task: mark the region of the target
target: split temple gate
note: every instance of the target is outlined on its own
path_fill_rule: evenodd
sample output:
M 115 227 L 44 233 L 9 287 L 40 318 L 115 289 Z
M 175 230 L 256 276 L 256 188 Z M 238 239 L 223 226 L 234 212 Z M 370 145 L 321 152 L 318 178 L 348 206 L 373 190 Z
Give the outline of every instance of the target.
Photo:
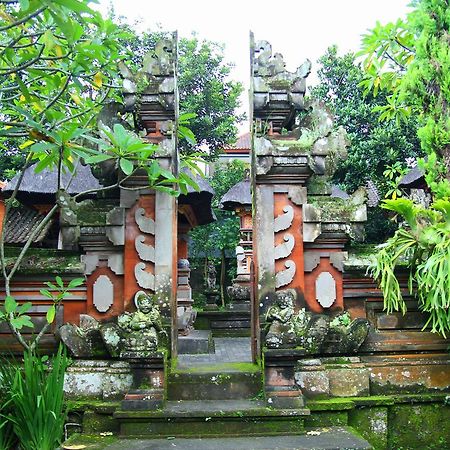
M 50 304 L 38 293 L 44 282 L 59 274 L 66 282 L 83 274 L 85 285 L 72 290 L 60 309 L 51 333 L 45 336 L 43 347 L 49 350 L 62 338 L 75 357 L 67 375 L 67 396 L 123 401 L 92 413 L 105 418 L 104 427 L 128 436 L 142 435 L 165 436 L 192 434 L 190 411 L 164 410 L 166 402 L 184 400 L 229 400 L 243 397 L 258 404 L 246 410 L 252 427 L 235 433 L 264 434 L 271 427 L 273 434 L 302 432 L 304 424 L 324 423 L 336 413 L 340 426 L 358 422 L 361 409 L 387 423 L 381 439 L 387 443 L 388 415 L 397 401 L 387 396 L 372 409 L 374 396 L 433 394 L 425 401 L 441 403 L 450 386 L 448 341 L 421 329 L 426 321 L 413 298 L 407 298 L 408 314 L 385 314 L 380 290 L 366 273 L 373 248 L 356 243 L 363 239 L 366 208 L 363 188 L 349 196 L 331 183 L 338 160 L 346 157 L 347 140 L 344 129 L 336 129 L 326 105 L 305 102 L 306 80 L 312 66 L 308 60 L 293 73 L 287 71 L 282 57 L 265 41 L 255 41 L 251 34 L 251 95 L 252 158 L 251 179 L 241 183 L 229 197 L 228 207 L 238 210 L 243 234 L 238 252 L 238 274 L 233 286 L 242 303 L 227 315 L 230 320 L 247 312 L 251 321 L 252 367 L 205 367 L 197 373 L 177 369 L 178 341 L 196 331 L 189 276 L 187 232 L 192 228 L 215 220 L 211 210 L 212 189 L 204 180 L 196 179 L 201 189 L 176 198 L 162 191 L 148 189 L 146 174 L 136 173 L 119 188 L 100 196 L 90 195 L 77 204 L 70 197 L 84 188 L 105 186 L 119 175 L 115 169 L 106 165 L 95 168 L 93 177 L 89 167 L 81 166 L 68 193 L 57 193 L 51 173 L 35 176 L 29 168 L 17 195 L 23 209 L 6 221 L 5 242 L 19 246 L 52 203 L 60 203 L 59 217 L 38 236 L 16 279 L 12 290 L 18 301 L 32 301 L 37 331 Z M 157 162 L 176 176 L 180 170 L 177 137 L 178 102 L 177 79 L 177 35 L 161 41 L 144 58 L 143 68 L 136 74 L 123 65 L 123 103 L 108 104 L 98 120 L 109 128 L 130 113 L 144 140 L 158 145 Z M 230 411 L 210 412 L 197 435 L 216 435 L 214 425 L 247 423 Z M 2 350 L 18 348 L 4 326 L 0 328 Z M 331 413 L 324 399 L 345 398 Z M 15 178 L 2 190 L 5 198 L 16 188 Z M 215 286 L 211 279 L 206 291 L 214 300 Z M 42 248 L 53 239 L 58 241 L 58 249 Z M 9 263 L 18 250 L 9 248 Z

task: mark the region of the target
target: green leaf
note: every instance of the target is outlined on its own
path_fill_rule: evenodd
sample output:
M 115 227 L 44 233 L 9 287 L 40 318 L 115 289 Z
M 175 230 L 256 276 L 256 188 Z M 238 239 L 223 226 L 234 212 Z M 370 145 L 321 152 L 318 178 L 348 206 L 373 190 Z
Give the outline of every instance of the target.
M 98 154 L 96 155 L 90 156 L 86 158 L 85 157 L 85 162 L 89 164 L 94 164 L 108 160 L 112 159 L 112 156 L 107 154 Z
M 56 310 L 55 305 L 51 305 L 48 310 L 46 314 L 46 319 L 48 323 L 52 324 L 55 318 L 56 312 Z
M 40 291 L 41 295 L 42 295 L 48 298 L 53 299 L 54 297 L 54 296 L 51 292 L 46 289 L 40 289 Z
M 32 306 L 33 306 L 31 302 L 28 302 L 21 304 L 18 310 L 18 312 L 19 314 L 23 314 L 30 310 Z
M 21 0 L 19 1 L 21 9 L 25 11 L 28 10 L 30 5 L 29 0 Z
M 18 306 L 17 302 L 15 300 L 12 296 L 6 296 L 5 299 L 4 307 L 7 314 L 10 314 L 15 312 Z
M 125 175 L 130 175 L 132 174 L 134 169 L 134 165 L 133 162 L 124 158 L 120 158 L 119 163 L 121 169 Z
M 71 280 L 68 285 L 69 290 L 70 289 L 75 288 L 84 284 L 85 281 L 84 278 L 77 278 L 72 280 Z
M 55 279 L 57 284 L 60 288 L 64 288 L 64 284 L 62 278 L 60 276 L 56 276 Z

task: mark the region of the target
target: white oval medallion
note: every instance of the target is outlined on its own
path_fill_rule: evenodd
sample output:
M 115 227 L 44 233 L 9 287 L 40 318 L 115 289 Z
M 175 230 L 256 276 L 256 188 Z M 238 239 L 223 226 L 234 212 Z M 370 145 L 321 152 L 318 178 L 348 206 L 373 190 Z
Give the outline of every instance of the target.
M 93 288 L 93 303 L 96 309 L 100 312 L 105 312 L 109 310 L 113 303 L 114 293 L 114 286 L 110 279 L 107 275 L 100 275 L 94 283 Z
M 316 291 L 316 298 L 319 304 L 324 308 L 328 308 L 333 305 L 336 300 L 336 284 L 335 280 L 332 275 L 328 272 L 321 272 L 317 278 L 315 283 Z

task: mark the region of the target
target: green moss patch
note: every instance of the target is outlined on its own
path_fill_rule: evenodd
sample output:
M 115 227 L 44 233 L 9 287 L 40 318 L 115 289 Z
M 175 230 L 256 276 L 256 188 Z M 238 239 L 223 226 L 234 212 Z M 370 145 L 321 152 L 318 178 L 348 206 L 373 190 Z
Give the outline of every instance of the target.
M 76 446 L 85 446 L 84 448 L 87 450 L 102 450 L 115 443 L 118 439 L 116 436 L 95 434 L 95 435 L 78 434 L 74 434 L 62 444 L 62 449 L 71 447 L 76 448 Z

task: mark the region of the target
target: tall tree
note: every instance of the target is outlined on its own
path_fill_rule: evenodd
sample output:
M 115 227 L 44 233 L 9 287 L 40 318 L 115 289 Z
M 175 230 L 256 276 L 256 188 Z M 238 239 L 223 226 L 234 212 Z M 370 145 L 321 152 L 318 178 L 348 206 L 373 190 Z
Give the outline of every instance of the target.
M 417 134 L 417 115 L 411 115 L 404 121 L 399 121 L 394 118 L 380 122 L 378 108 L 386 103 L 386 95 L 382 93 L 376 96 L 372 91 L 366 92 L 362 83 L 365 78 L 365 73 L 360 65 L 356 63 L 354 54 L 350 53 L 340 57 L 336 46 L 331 46 L 319 60 L 320 67 L 318 74 L 320 83 L 310 91 L 313 98 L 324 101 L 334 114 L 336 125 L 344 127 L 349 137 L 348 157 L 339 163 L 334 179 L 351 193 L 369 180 L 375 184 L 382 197 L 396 193 L 395 184 L 397 177 L 394 173 L 392 179 L 388 179 L 383 175 L 388 169 L 406 167 L 406 160 L 410 158 L 415 159 L 422 154 Z M 370 208 L 366 240 L 370 242 L 381 242 L 394 232 L 395 226 L 379 208 Z
M 199 144 L 196 148 L 206 145 L 209 149 L 204 158 L 211 160 L 216 160 L 224 145 L 234 143 L 237 133 L 237 124 L 244 118 L 235 112 L 240 104 L 239 97 L 243 89 L 241 83 L 233 81 L 228 78 L 232 65 L 224 61 L 223 46 L 210 41 L 201 41 L 194 37 L 188 39 L 184 38 L 180 40 L 179 49 L 179 76 L 180 108 L 181 112 L 196 114 L 196 118 L 191 121 L 190 126 Z

